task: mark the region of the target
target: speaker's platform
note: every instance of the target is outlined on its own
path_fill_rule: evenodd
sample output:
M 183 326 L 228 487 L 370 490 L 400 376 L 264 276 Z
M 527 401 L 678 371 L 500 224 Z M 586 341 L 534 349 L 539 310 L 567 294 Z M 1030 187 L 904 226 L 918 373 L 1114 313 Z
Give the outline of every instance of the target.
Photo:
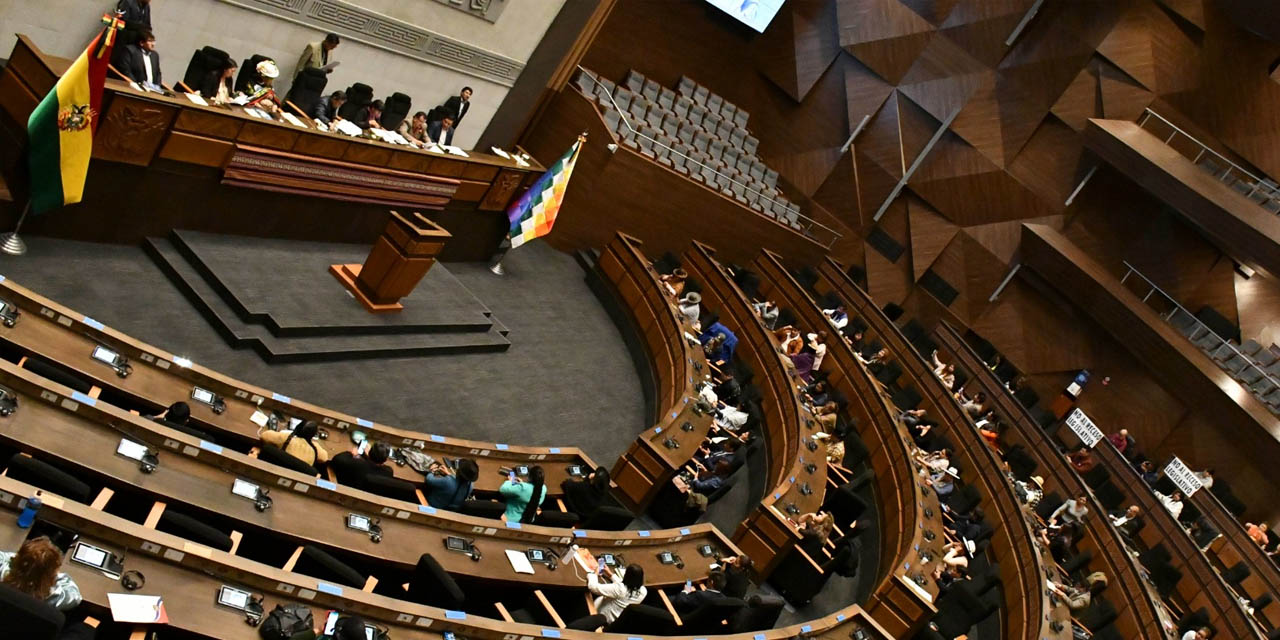
M 144 244 L 145 250 L 228 343 L 237 348 L 252 348 L 270 363 L 502 351 L 509 347 L 506 328 L 492 316 L 490 310 L 438 262 L 411 295 L 402 299 L 402 312 L 370 314 L 327 270 L 334 263 L 362 263 L 368 247 L 339 244 L 321 244 L 182 231 L 175 231 L 168 239 L 150 238 Z

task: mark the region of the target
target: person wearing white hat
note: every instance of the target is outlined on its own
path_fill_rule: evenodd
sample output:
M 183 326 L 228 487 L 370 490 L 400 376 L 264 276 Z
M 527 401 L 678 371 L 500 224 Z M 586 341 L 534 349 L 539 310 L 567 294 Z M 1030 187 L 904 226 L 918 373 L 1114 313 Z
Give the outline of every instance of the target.
M 280 73 L 278 65 L 272 60 L 266 59 L 258 63 L 255 67 L 255 76 L 249 85 L 253 91 L 252 97 L 246 106 L 257 107 L 269 113 L 274 114 L 278 112 L 279 108 L 273 88 L 273 83 Z
M 678 308 L 681 314 L 685 316 L 692 324 L 697 325 L 700 317 L 700 307 L 701 297 L 699 293 L 695 292 L 687 292 L 678 302 Z

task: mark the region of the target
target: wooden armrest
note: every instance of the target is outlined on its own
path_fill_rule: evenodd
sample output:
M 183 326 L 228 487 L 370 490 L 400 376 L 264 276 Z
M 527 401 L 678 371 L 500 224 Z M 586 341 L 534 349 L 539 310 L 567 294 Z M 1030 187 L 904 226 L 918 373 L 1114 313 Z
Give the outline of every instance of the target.
M 93 386 L 90 390 L 87 395 L 92 398 L 98 399 L 102 391 L 101 387 Z
M 586 603 L 586 608 L 589 615 L 594 615 L 598 614 L 598 612 L 594 602 L 594 599 L 589 591 L 583 591 Z
M 559 511 L 564 512 L 569 512 L 565 504 L 561 498 L 556 498 L 555 500 L 558 507 Z
M 429 506 L 427 499 L 423 493 L 421 489 L 415 488 L 415 494 L 418 500 L 420 505 L 425 506 Z
M 297 115 L 301 117 L 308 126 L 314 128 L 315 124 L 313 119 L 296 105 L 288 100 L 284 100 L 285 106 L 293 110 Z M 321 99 L 327 99 L 326 97 Z
M 332 467 L 328 467 L 325 471 L 329 481 L 336 483 L 338 483 L 337 475 L 335 471 Z
M 139 629 L 135 629 L 130 633 L 129 640 L 146 640 L 149 630 L 145 628 L 141 628 Z
M 140 412 L 137 410 L 131 410 L 128 412 L 132 415 L 137 416 L 141 416 Z
M 819 575 L 824 575 L 824 572 L 821 566 L 800 547 L 796 545 L 795 551 L 800 554 L 802 558 L 804 558 Z
M 515 622 L 510 614 L 501 602 L 495 602 L 494 605 L 502 619 L 506 622 L 511 623 Z
M 291 555 L 291 556 L 282 568 L 285 571 L 292 571 L 296 565 L 304 548 L 303 546 L 298 546 Z
M 83 621 L 86 625 L 92 628 L 97 629 L 101 623 L 99 620 L 91 616 L 86 616 Z
M 123 80 L 127 82 L 132 81 L 126 75 L 117 69 L 112 64 L 108 63 L 107 67 L 110 72 L 114 74 L 119 79 Z
M 166 507 L 165 503 L 157 500 L 153 505 L 144 523 L 144 527 L 151 529 L 154 529 L 157 525 Z
M 376 587 L 378 583 L 378 579 L 374 576 L 369 576 L 367 579 L 362 591 L 368 593 L 372 593 Z
M 243 534 L 237 530 L 233 530 L 228 536 L 232 540 L 232 545 L 229 553 L 232 555 L 236 555 L 239 545 L 243 539 Z
M 665 592 L 659 589 L 658 594 L 663 604 L 666 608 L 677 626 L 682 626 L 683 622 L 671 603 L 670 600 Z
M 28 356 L 22 356 L 18 362 L 17 365 L 18 367 L 22 368 L 28 360 Z
M 539 601 L 549 614 L 557 627 L 563 629 L 567 627 L 557 612 L 540 589 L 534 589 L 534 595 Z
M 184 81 L 180 81 L 174 85 L 176 88 L 180 88 L 183 92 L 188 93 L 198 93 L 191 88 L 187 85 L 186 85 Z
M 96 497 L 90 506 L 92 509 L 103 510 L 112 496 L 114 495 L 114 491 L 108 487 L 104 487 Z

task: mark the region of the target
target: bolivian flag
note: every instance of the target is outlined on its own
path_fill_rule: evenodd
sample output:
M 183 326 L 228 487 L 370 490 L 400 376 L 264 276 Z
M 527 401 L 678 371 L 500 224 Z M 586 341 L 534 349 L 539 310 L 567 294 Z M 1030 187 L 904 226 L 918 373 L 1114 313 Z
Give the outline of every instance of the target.
M 111 16 L 104 16 L 108 24 L 62 76 L 54 88 L 39 104 L 28 119 L 29 165 L 31 176 L 31 209 L 33 213 L 40 213 L 81 201 L 101 104 L 104 83 L 119 20 Z
M 510 244 L 513 249 L 529 241 L 550 233 L 563 199 L 582 144 L 586 139 L 583 133 L 574 144 L 553 166 L 508 209 Z

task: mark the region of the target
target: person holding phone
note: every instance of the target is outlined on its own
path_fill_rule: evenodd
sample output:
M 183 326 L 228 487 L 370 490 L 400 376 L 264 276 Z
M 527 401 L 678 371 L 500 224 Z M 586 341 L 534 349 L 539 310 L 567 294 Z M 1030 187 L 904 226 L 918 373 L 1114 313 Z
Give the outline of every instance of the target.
M 529 466 L 528 481 L 522 481 L 513 471 L 508 473 L 508 481 L 501 485 L 500 492 L 506 503 L 505 520 L 509 522 L 532 523 L 536 516 L 537 511 L 546 496 L 546 489 L 544 485 L 544 472 L 540 465 Z
M 600 566 L 597 572 L 590 572 L 587 577 L 587 590 L 596 596 L 594 603 L 598 613 L 574 621 L 568 626 L 572 629 L 592 631 L 599 627 L 611 625 L 629 605 L 641 603 L 648 593 L 644 583 L 643 568 L 634 563 L 616 573 L 605 565 Z
M 336 619 L 330 628 L 327 621 L 326 627 L 318 636 L 318 640 L 366 640 L 366 621 L 358 615 L 339 616 L 338 612 L 331 612 L 329 616 Z
M 456 472 L 447 464 L 436 462 L 432 464 L 424 482 L 428 504 L 433 508 L 459 511 L 472 492 L 474 483 L 479 477 L 478 466 L 473 459 L 463 458 L 458 461 Z

